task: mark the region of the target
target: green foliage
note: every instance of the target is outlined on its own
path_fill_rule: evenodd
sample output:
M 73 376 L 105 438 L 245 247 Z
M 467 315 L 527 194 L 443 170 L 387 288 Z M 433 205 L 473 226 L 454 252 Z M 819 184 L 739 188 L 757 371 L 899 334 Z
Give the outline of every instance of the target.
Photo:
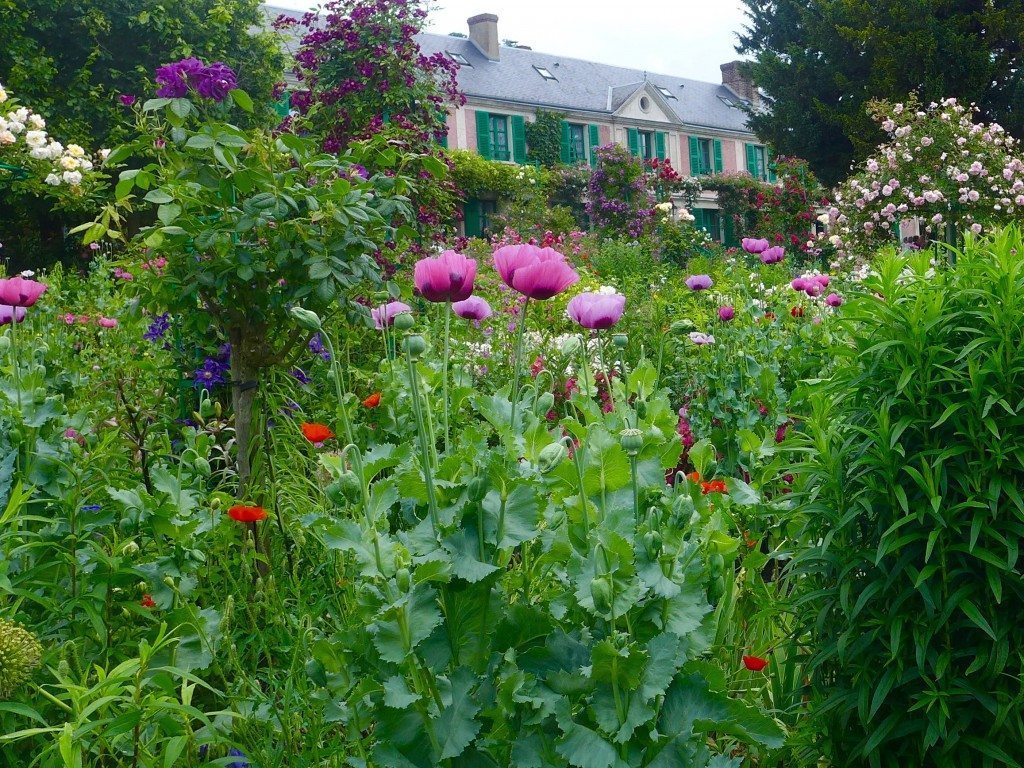
M 129 125 L 125 121 L 125 108 L 117 101 L 120 93 L 140 96 L 150 90 L 153 73 L 158 66 L 189 56 L 228 63 L 239 75 L 239 85 L 253 96 L 255 108 L 249 120 L 266 123 L 273 119 L 273 86 L 282 78 L 283 59 L 276 35 L 267 31 L 262 5 L 258 0 L 183 0 L 174 3 L 136 2 L 129 9 L 115 0 L 94 0 L 57 6 L 43 0 L 3 0 L 0 4 L 0 34 L 6 54 L 0 64 L 0 81 L 48 117 L 54 133 L 85 145 L 110 146 L 129 137 Z
M 528 153 L 528 157 L 532 160 L 547 168 L 551 168 L 561 163 L 562 123 L 566 115 L 548 110 L 538 110 L 534 121 L 527 121 L 525 125 Z
M 916 90 L 924 103 L 955 95 L 965 103 L 976 102 L 988 119 L 1001 123 L 1018 136 L 1024 126 L 1017 105 L 1022 93 L 1021 49 L 1014 42 L 1024 36 L 1024 5 L 1018 0 L 998 3 L 886 0 L 840 0 L 823 4 L 814 0 L 744 0 L 750 21 L 740 37 L 740 52 L 754 56 L 751 72 L 755 81 L 769 96 L 770 110 L 751 114 L 751 127 L 780 153 L 808 158 L 812 169 L 829 186 L 846 177 L 850 164 L 863 159 L 882 138 L 865 110 L 869 99 L 900 100 Z
M 1022 587 L 1017 561 L 1018 543 L 1024 524 L 1021 399 L 1022 338 L 1019 317 L 1024 301 L 1024 241 L 1015 227 L 985 240 L 969 238 L 952 265 L 930 265 L 928 255 L 886 256 L 844 313 L 849 343 L 836 349 L 841 357 L 835 374 L 814 400 L 816 406 L 804 447 L 812 458 L 799 467 L 807 476 L 804 491 L 789 523 L 801 527 L 792 573 L 809 660 L 821 744 L 838 766 L 908 766 L 1017 765 L 1024 759 L 1020 646 Z

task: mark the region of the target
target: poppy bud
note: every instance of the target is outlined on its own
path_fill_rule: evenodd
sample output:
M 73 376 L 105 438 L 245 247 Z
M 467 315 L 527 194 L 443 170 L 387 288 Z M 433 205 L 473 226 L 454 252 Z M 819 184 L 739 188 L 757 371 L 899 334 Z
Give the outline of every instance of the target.
M 539 453 L 538 466 L 542 473 L 548 473 L 557 467 L 568 456 L 568 452 L 564 444 L 560 441 L 548 445 Z
M 317 314 L 301 307 L 295 306 L 290 309 L 290 313 L 292 317 L 302 328 L 312 331 L 318 331 L 322 329 L 322 324 L 321 320 Z
M 488 482 L 486 476 L 476 476 L 471 479 L 467 485 L 468 496 L 470 501 L 474 502 L 478 502 L 482 501 L 486 494 L 488 489 Z
M 222 405 L 220 401 L 216 401 L 214 404 L 214 414 L 215 418 L 221 418 L 222 414 Z
M 694 330 L 696 326 L 691 320 L 685 318 L 676 321 L 672 323 L 669 329 L 672 334 L 677 335 L 685 335 Z
M 578 336 L 569 336 L 562 341 L 559 350 L 561 355 L 568 357 L 578 354 L 581 348 L 581 342 Z
M 210 505 L 211 508 L 214 512 L 220 508 L 222 502 L 220 497 L 215 497 L 211 500 Z
M 338 480 L 342 491 L 350 501 L 355 501 L 361 496 L 362 490 L 360 481 L 357 475 L 351 470 L 347 470 L 341 474 Z
M 204 396 L 200 402 L 199 413 L 203 419 L 209 419 L 214 413 L 214 408 L 212 400 L 208 396 Z
M 121 553 L 126 556 L 130 556 L 135 554 L 139 552 L 139 547 L 137 543 L 133 540 L 126 543 L 121 549 Z
M 396 574 L 396 581 L 399 589 L 403 592 L 408 592 L 411 587 L 411 574 L 408 568 L 399 568 Z
M 11 339 L 6 335 L 4 336 L 0 336 L 0 353 L 6 353 L 10 349 L 11 345 Z
M 404 345 L 407 352 L 415 359 L 419 358 L 426 350 L 427 346 L 424 338 L 419 334 L 408 336 L 405 340 Z
M 598 614 L 607 614 L 612 608 L 612 591 L 610 578 L 607 576 L 599 576 L 591 580 L 590 588 L 595 610 Z
M 643 445 L 643 433 L 637 429 L 630 428 L 620 431 L 620 444 L 629 456 L 636 456 L 639 452 Z
M 537 399 L 535 409 L 535 413 L 540 414 L 545 414 L 553 408 L 554 404 L 554 395 L 550 392 L 543 392 Z
M 163 578 L 164 584 L 173 589 L 175 586 L 174 578 L 168 575 Z
M 647 412 L 647 408 L 646 401 L 638 399 L 635 403 L 635 408 L 638 418 L 642 419 L 646 418 Z
M 209 461 L 202 457 L 197 457 L 194 462 L 194 467 L 200 476 L 206 478 L 210 477 L 211 473 L 211 467 Z
M 652 557 L 656 557 L 661 552 L 663 541 L 660 533 L 656 531 L 648 531 L 644 536 L 644 545 L 648 552 Z
M 336 505 L 340 507 L 345 505 L 347 500 L 342 487 L 340 480 L 335 480 L 326 487 L 325 492 L 329 500 Z
M 409 312 L 403 312 L 395 316 L 393 323 L 393 325 L 397 330 L 404 331 L 412 329 L 415 324 L 415 319 Z

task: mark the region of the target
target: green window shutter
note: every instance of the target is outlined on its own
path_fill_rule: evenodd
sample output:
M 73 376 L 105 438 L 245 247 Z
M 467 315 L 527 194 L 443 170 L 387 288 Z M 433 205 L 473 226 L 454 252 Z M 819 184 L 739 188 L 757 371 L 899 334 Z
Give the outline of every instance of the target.
M 693 225 L 697 228 L 704 229 L 705 225 L 704 218 L 704 210 L 699 208 L 695 208 L 691 210 L 691 214 L 694 216 L 694 220 Z M 692 136 L 691 139 L 692 142 Z
M 639 144 L 639 131 L 635 128 L 627 128 L 627 145 L 630 153 L 638 157 L 640 153 Z
M 467 199 L 463 206 L 464 216 L 464 228 L 466 237 L 478 237 L 482 235 L 481 216 L 481 205 L 479 200 L 475 199 Z
M 723 161 L 722 144 L 720 140 L 714 140 L 714 173 L 721 173 L 723 170 Z
M 666 157 L 666 146 L 667 134 L 664 132 L 658 132 L 655 134 L 656 146 L 656 155 L 659 160 L 664 160 Z
M 489 113 L 477 110 L 476 115 L 477 147 L 479 155 L 486 159 L 492 159 L 493 155 L 491 146 L 490 133 Z
M 597 163 L 597 159 L 596 150 L 600 143 L 600 137 L 599 126 L 595 124 L 589 124 L 589 132 L 590 154 L 589 152 L 590 164 L 592 167 L 596 167 Z
M 694 136 L 689 136 L 689 143 L 690 169 L 690 176 L 699 176 L 704 171 L 701 167 L 701 158 L 698 138 Z
M 724 245 L 727 247 L 735 247 L 739 246 L 735 233 L 735 227 L 732 215 L 730 215 L 723 211 L 722 213 L 722 217 L 724 232 Z
M 757 163 L 757 150 L 755 145 L 747 143 L 745 146 L 747 169 L 750 175 L 755 178 L 759 178 Z
M 771 148 L 766 147 L 765 151 L 766 155 L 767 171 L 768 181 L 774 184 L 777 180 L 777 176 L 775 168 L 775 160 L 774 162 L 775 155 Z
M 568 122 L 563 120 L 560 125 L 561 129 L 560 158 L 561 163 L 568 165 L 572 162 L 570 143 L 571 145 L 570 127 Z
M 274 105 L 274 110 L 278 116 L 283 119 L 289 117 L 291 105 L 291 95 L 289 91 L 285 90 L 278 101 Z
M 526 157 L 525 119 L 522 116 L 514 115 L 511 118 L 512 144 L 512 159 L 517 163 L 526 163 Z
M 390 111 L 385 109 L 382 114 L 382 120 L 384 124 L 390 123 Z

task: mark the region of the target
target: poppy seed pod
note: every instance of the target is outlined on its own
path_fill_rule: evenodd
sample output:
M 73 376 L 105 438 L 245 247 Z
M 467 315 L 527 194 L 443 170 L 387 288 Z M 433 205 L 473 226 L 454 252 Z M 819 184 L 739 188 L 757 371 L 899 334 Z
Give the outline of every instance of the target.
M 304 329 L 312 331 L 318 331 L 322 329 L 322 325 L 321 320 L 317 314 L 304 308 L 295 306 L 290 309 L 290 314 L 295 321 Z
M 643 445 L 643 432 L 637 429 L 630 428 L 620 431 L 620 444 L 629 456 L 637 456 Z
M 410 330 L 415 324 L 415 318 L 410 314 L 406 312 L 394 316 L 393 326 L 398 330 L 405 331 Z
M 416 334 L 407 337 L 404 342 L 404 349 L 415 359 L 419 358 L 426 350 L 427 346 L 425 339 L 420 335 Z
M 626 347 L 628 342 L 628 338 L 626 334 L 618 333 L 613 336 L 613 342 L 617 348 L 622 349 Z

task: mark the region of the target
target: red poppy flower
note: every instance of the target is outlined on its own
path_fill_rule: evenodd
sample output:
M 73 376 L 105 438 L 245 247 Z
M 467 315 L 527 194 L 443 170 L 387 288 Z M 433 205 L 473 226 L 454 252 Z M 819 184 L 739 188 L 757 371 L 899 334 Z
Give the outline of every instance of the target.
M 144 594 L 140 602 L 141 606 L 145 608 L 153 608 L 157 605 L 150 594 Z
M 686 478 L 696 483 L 700 483 L 702 478 L 700 472 L 696 471 L 686 474 Z
M 362 401 L 362 405 L 367 408 L 376 408 L 380 405 L 382 396 L 380 392 L 375 392 Z
M 322 424 L 316 423 L 302 422 L 301 429 L 304 435 L 311 443 L 318 444 L 335 437 L 335 435 L 330 428 Z
M 228 509 L 228 515 L 234 520 L 245 523 L 252 523 L 263 520 L 267 517 L 267 513 L 263 508 L 258 506 L 238 505 L 234 505 Z
M 760 657 L 743 655 L 742 659 L 744 666 L 749 670 L 757 672 L 762 671 L 768 664 L 768 660 Z
M 800 318 L 804 316 L 805 312 L 804 308 L 798 305 L 791 308 L 790 313 L 792 317 L 796 318 Z
M 722 494 L 727 493 L 727 488 L 723 480 L 718 479 L 706 482 L 702 482 L 702 494 L 707 495 L 713 493 L 717 493 Z

